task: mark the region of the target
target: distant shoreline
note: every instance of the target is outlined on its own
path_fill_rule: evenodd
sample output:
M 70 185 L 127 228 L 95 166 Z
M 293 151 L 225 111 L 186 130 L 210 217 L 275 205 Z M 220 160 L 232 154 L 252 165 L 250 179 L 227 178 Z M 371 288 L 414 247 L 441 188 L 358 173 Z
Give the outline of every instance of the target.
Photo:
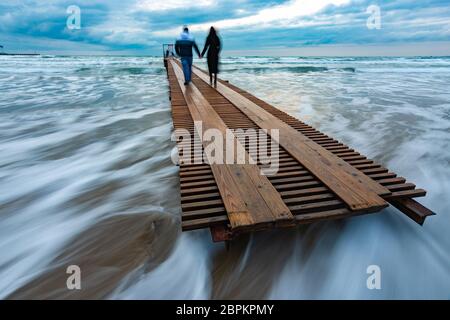
M 41 54 L 33 53 L 0 53 L 0 56 L 38 56 Z

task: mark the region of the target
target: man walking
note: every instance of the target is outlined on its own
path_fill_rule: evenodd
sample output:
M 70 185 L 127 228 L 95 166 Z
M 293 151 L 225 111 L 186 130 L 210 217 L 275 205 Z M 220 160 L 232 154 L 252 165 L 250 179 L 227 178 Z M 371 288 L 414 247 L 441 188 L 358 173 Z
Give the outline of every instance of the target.
M 194 39 L 190 34 L 188 29 L 189 28 L 185 26 L 182 33 L 180 35 L 175 44 L 175 50 L 178 56 L 180 56 L 184 74 L 185 78 L 185 85 L 188 85 L 191 80 L 192 65 L 193 61 L 193 56 L 192 49 L 193 47 L 200 58 L 200 52 L 196 43 Z

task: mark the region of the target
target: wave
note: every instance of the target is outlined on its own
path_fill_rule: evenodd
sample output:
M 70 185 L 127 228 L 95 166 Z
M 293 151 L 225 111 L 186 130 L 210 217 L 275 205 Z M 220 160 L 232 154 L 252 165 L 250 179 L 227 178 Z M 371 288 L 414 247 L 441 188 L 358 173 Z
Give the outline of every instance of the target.
M 159 75 L 164 73 L 165 69 L 162 67 L 124 67 L 122 68 L 105 68 L 104 70 L 100 70 L 100 74 L 103 71 L 109 73 L 111 73 L 115 75 L 127 74 L 134 75 L 151 74 L 155 74 Z M 77 73 L 86 73 L 93 72 L 98 73 L 100 69 L 93 67 L 82 67 L 76 70 Z
M 141 67 L 127 67 L 125 68 L 121 68 L 117 70 L 115 70 L 119 73 L 124 73 L 136 75 L 148 73 L 148 71 L 149 69 Z
M 280 72 L 305 73 L 320 72 L 334 71 L 349 72 L 356 72 L 356 68 L 352 67 L 334 68 L 325 67 L 321 66 L 295 66 L 273 67 L 259 66 L 257 67 L 250 67 L 230 68 L 226 68 L 226 72 L 234 72 L 245 71 L 251 73 L 255 73 Z
M 139 75 L 144 74 L 157 74 L 159 75 L 165 73 L 165 69 L 161 66 L 162 67 L 131 67 L 121 68 L 115 71 L 118 72 L 116 73 L 123 74 Z

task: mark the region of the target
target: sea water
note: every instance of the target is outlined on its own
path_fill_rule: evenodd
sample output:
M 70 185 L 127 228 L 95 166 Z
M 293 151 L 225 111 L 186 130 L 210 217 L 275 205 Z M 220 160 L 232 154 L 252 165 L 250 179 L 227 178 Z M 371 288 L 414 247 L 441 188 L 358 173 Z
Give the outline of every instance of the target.
M 181 234 L 178 168 L 172 164 L 171 155 L 174 144 L 170 139 L 172 128 L 167 80 L 161 57 L 87 57 L 55 56 L 24 57 L 3 56 L 0 62 L 0 298 L 206 299 L 211 298 L 360 299 L 450 298 L 450 58 L 414 57 L 385 58 L 229 57 L 222 59 L 220 76 L 352 147 L 428 191 L 427 197 L 418 200 L 437 213 L 421 227 L 395 209 L 389 208 L 375 214 L 337 221 L 322 222 L 287 230 L 261 232 L 236 238 L 228 252 L 224 245 L 212 243 L 208 229 Z M 73 264 L 81 269 L 81 290 L 68 290 L 66 269 Z M 367 285 L 368 267 L 376 265 L 380 268 L 381 289 L 370 290 Z

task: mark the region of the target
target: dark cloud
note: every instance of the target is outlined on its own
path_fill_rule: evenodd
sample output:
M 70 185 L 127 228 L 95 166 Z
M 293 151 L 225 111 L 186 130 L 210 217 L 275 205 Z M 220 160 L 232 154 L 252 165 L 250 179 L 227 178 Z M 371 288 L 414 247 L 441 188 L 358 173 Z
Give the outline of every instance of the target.
M 223 20 L 250 16 L 265 8 L 270 8 L 290 1 L 237 0 L 213 1 L 211 5 L 191 5 L 186 1 L 166 0 L 167 10 L 155 10 L 150 6 L 145 10 L 136 6 L 137 1 L 118 0 L 108 1 L 91 0 L 71 1 L 62 0 L 49 2 L 33 0 L 17 1 L 6 0 L 0 3 L 0 43 L 8 39 L 7 47 L 18 46 L 26 38 L 30 47 L 34 41 L 46 39 L 50 50 L 59 43 L 78 42 L 79 46 L 70 46 L 72 50 L 91 50 L 93 47 L 110 51 L 119 50 L 143 51 L 141 53 L 158 53 L 160 43 L 174 40 L 172 35 L 161 35 L 162 31 L 180 27 L 185 24 L 193 25 Z M 449 41 L 450 33 L 450 7 L 447 0 L 425 0 L 421 1 L 405 0 L 378 0 L 382 15 L 382 28 L 378 30 L 369 30 L 366 26 L 367 15 L 366 8 L 374 2 L 370 0 L 355 0 L 347 5 L 337 6 L 330 5 L 313 15 L 297 17 L 291 24 L 274 22 L 243 27 L 234 26 L 221 31 L 227 48 L 231 50 L 250 48 L 262 49 L 266 47 L 288 47 L 329 44 L 360 44 L 429 41 Z M 82 13 L 82 30 L 69 31 L 66 27 L 66 8 L 73 4 L 80 6 Z M 199 31 L 196 36 L 200 41 L 204 36 Z

